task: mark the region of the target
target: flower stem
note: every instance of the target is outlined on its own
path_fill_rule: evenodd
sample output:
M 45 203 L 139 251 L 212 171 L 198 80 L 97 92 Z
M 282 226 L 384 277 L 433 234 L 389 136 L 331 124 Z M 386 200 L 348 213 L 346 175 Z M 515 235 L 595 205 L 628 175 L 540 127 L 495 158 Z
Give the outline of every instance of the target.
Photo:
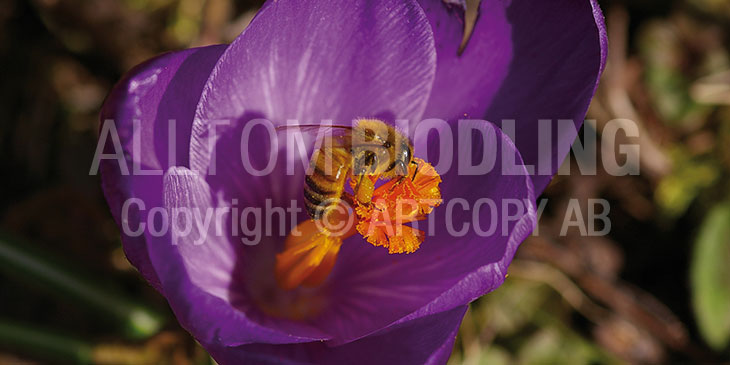
M 38 284 L 44 289 L 57 295 L 64 300 L 71 300 L 80 305 L 87 307 L 102 319 L 110 318 L 120 326 L 128 337 L 136 339 L 145 338 L 157 333 L 163 323 L 163 317 L 141 303 L 135 302 L 125 296 L 117 289 L 93 280 L 94 273 L 84 272 L 75 266 L 72 270 L 70 262 L 64 262 L 59 258 L 42 251 L 19 238 L 0 232 L 0 270 L 7 272 L 11 278 L 16 278 L 20 281 Z
M 24 323 L 20 323 L 4 319 L 0 319 L 0 343 L 6 348 L 31 355 L 35 357 L 66 363 L 70 362 L 84 364 L 92 363 L 92 346 L 82 341 L 63 334 L 54 333 L 46 329 L 37 328 Z

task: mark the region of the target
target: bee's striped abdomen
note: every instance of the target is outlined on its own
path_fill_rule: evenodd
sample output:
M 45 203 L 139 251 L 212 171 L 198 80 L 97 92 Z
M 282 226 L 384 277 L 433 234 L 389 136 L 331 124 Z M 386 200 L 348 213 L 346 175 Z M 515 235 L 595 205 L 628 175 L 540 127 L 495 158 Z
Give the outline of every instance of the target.
M 310 170 L 305 178 L 304 191 L 305 203 L 308 214 L 314 219 L 321 219 L 325 212 L 330 208 L 336 206 L 339 202 L 344 191 L 345 184 L 352 161 L 350 153 L 347 148 L 337 147 L 325 147 L 315 152 L 310 164 Z

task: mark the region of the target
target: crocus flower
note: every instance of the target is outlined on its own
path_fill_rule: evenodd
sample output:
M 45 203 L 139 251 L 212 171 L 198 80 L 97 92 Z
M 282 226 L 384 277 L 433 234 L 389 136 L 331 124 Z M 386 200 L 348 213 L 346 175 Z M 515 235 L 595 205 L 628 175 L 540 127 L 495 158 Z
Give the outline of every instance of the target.
M 470 302 L 501 285 L 517 247 L 532 230 L 536 222 L 535 199 L 552 178 L 576 134 L 552 132 L 549 151 L 538 151 L 538 120 L 570 119 L 580 127 L 605 62 L 606 38 L 601 12 L 594 0 L 483 0 L 471 35 L 464 41 L 464 4 L 457 0 L 336 0 L 318 1 L 268 0 L 244 32 L 233 43 L 166 53 L 136 67 L 113 89 L 103 108 L 101 137 L 105 154 L 100 166 L 104 193 L 122 233 L 125 255 L 167 300 L 179 321 L 220 363 L 444 363 L 450 354 L 459 324 Z M 227 208 L 226 214 L 251 208 L 275 211 L 273 228 L 289 219 L 282 209 L 291 201 L 301 201 L 305 166 L 290 167 L 289 145 L 257 122 L 263 118 L 279 126 L 293 120 L 308 124 L 328 120 L 345 123 L 364 116 L 390 122 L 408 120 L 412 131 L 435 117 L 449 122 L 438 130 L 455 138 L 465 125 L 489 139 L 474 138 L 469 150 L 458 143 L 450 169 L 439 169 L 440 153 L 433 134 L 412 135 L 417 157 L 434 164 L 440 175 L 443 204 L 428 213 L 434 227 L 414 253 L 397 254 L 367 242 L 363 235 L 354 235 L 343 243 L 331 273 L 319 287 L 282 290 L 274 278 L 275 257 L 282 249 L 286 233 L 264 231 L 257 245 L 246 245 L 238 235 L 217 234 L 215 225 L 192 226 L 192 235 L 158 227 L 174 226 L 178 218 L 163 215 L 178 208 Z M 452 231 L 476 220 L 485 231 L 496 216 L 485 209 L 476 214 L 466 206 L 484 201 L 518 201 L 487 237 L 470 230 L 456 237 Z M 482 158 L 487 150 L 499 155 L 489 172 L 460 175 L 456 161 Z M 307 155 L 313 150 L 313 139 L 302 140 Z M 465 204 L 447 209 L 447 203 L 458 199 Z M 309 218 L 301 212 L 292 219 L 298 223 Z M 514 120 L 514 129 L 501 124 L 503 119 Z M 254 214 L 242 220 L 255 226 Z M 499 128 L 507 128 L 515 143 Z

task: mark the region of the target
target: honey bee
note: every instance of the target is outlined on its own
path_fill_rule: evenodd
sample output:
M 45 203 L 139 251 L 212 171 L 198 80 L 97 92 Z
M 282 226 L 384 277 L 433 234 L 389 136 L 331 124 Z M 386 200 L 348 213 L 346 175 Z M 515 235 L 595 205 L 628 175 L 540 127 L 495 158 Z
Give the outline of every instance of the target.
M 413 163 L 413 146 L 409 138 L 398 131 L 391 125 L 376 119 L 361 119 L 353 126 L 326 126 L 334 129 L 324 137 L 320 148 L 313 153 L 304 183 L 304 195 L 307 212 L 311 218 L 317 220 L 321 219 L 344 199 L 355 199 L 362 204 L 370 203 L 375 187 L 369 176 L 374 176 L 386 180 L 397 178 L 402 179 L 408 175 L 408 166 Z M 347 178 L 356 179 L 354 193 L 351 197 L 345 190 Z M 284 126 L 276 129 L 292 128 L 319 128 L 314 125 L 301 125 L 297 126 Z

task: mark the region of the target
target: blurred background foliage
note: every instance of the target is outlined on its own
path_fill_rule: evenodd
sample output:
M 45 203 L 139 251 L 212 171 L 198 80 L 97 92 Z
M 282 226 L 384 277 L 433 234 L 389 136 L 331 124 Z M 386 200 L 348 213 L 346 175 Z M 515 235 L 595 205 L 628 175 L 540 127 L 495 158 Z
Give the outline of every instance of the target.
M 641 147 L 640 176 L 613 177 L 599 165 L 597 176 L 580 176 L 574 156 L 565 162 L 574 173 L 557 177 L 541 198 L 549 200 L 538 231 L 521 246 L 504 287 L 474 302 L 464 319 L 450 364 L 730 363 L 730 81 L 730 0 L 605 0 L 600 2 L 607 17 L 610 46 L 609 64 L 584 128 L 600 133 L 608 120 L 625 117 L 639 123 L 640 137 L 623 136 L 617 143 L 637 143 Z M 88 175 L 96 140 L 98 111 L 110 87 L 133 65 L 164 51 L 233 40 L 249 23 L 260 1 L 204 0 L 4 0 L 0 1 L 0 108 L 4 113 L 0 127 L 0 172 L 0 279 L 0 364 L 71 363 L 126 364 L 210 364 L 210 358 L 175 322 L 164 301 L 128 264 L 120 247 L 119 234 L 104 201 L 97 176 Z M 609 200 L 612 229 L 607 237 L 583 237 L 576 229 L 559 236 L 570 199 L 576 199 L 585 207 L 595 197 Z M 617 146 L 600 146 L 599 153 L 618 153 Z

